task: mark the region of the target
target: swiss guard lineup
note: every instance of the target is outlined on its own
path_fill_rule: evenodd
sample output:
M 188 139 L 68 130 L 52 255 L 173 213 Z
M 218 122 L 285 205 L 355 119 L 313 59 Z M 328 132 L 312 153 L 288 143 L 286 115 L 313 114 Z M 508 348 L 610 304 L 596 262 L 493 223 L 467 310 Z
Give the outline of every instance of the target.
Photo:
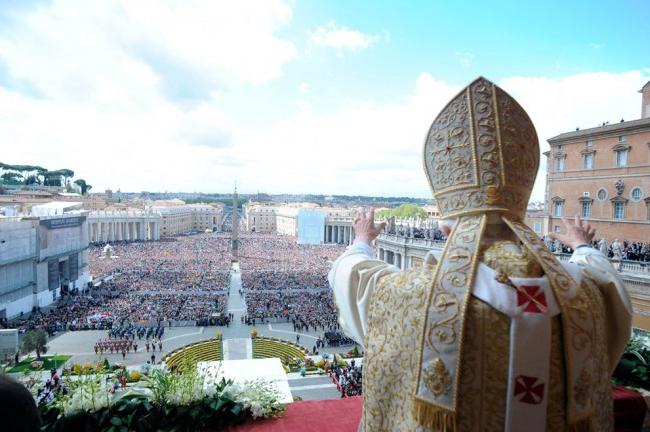
M 522 107 L 506 92 L 484 78 L 478 78 L 449 102 L 430 126 L 424 145 L 424 169 L 444 220 L 440 224 L 449 236 L 442 253 L 430 252 L 423 266 L 402 271 L 375 258 L 371 244 L 383 227 L 374 223 L 374 213 L 361 212 L 354 223 L 356 242 L 335 262 L 329 276 L 339 310 L 339 320 L 346 333 L 364 346 L 364 410 L 360 430 L 371 431 L 613 431 L 610 376 L 631 334 L 632 307 L 615 269 L 601 252 L 588 246 L 596 232 L 577 217 L 572 223 L 565 221 L 565 234 L 554 235 L 575 251 L 569 263 L 561 263 L 523 222 L 539 164 L 539 143 L 533 124 Z

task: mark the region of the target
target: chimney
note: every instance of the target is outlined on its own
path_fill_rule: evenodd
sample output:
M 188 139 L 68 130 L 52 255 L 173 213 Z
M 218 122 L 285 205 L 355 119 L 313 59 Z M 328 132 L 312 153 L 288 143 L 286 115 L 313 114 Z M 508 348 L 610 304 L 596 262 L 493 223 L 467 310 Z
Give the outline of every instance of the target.
M 642 88 L 639 92 L 642 93 L 642 109 L 641 118 L 650 118 L 650 81 L 648 81 Z

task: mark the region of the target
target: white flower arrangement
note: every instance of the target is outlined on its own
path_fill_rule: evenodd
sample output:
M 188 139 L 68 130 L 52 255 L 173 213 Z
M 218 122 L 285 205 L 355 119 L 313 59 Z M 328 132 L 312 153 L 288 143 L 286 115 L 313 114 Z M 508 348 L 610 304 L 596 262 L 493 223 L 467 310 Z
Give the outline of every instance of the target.
M 225 393 L 233 400 L 243 405 L 246 409 L 250 409 L 253 418 L 268 417 L 281 410 L 283 406 L 278 402 L 281 395 L 273 383 L 262 379 L 252 381 L 246 381 L 242 383 L 233 383 L 226 388 Z

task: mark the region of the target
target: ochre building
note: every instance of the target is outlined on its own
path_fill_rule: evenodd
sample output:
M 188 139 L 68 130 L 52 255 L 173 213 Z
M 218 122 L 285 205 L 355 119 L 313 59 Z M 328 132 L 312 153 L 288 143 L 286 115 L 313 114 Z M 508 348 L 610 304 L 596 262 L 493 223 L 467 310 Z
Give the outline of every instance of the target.
M 579 215 L 598 230 L 597 238 L 606 238 L 610 243 L 615 239 L 633 241 L 650 241 L 650 81 L 642 89 L 642 118 L 588 129 L 564 133 L 549 139 L 551 150 L 545 153 L 547 158 L 546 205 L 549 216 L 549 229 L 556 231 L 561 230 L 561 217 L 565 216 L 569 218 Z

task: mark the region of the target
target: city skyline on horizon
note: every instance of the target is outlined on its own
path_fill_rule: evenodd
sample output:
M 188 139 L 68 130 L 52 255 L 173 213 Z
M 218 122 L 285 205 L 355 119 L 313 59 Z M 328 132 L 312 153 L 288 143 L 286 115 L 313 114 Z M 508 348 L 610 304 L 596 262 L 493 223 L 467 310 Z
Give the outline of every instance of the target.
M 109 188 L 128 190 L 209 191 L 236 180 L 241 193 L 352 195 L 432 198 L 421 164 L 423 137 L 440 109 L 464 86 L 481 74 L 514 96 L 527 111 L 537 128 L 541 152 L 549 148 L 546 139 L 575 129 L 640 118 L 640 87 L 650 79 L 650 64 L 640 56 L 650 39 L 643 26 L 650 16 L 650 7 L 629 2 L 630 7 L 606 7 L 609 2 L 562 4 L 561 13 L 551 4 L 543 6 L 503 2 L 497 6 L 415 3 L 396 8 L 389 5 L 271 1 L 230 4 L 198 1 L 177 5 L 160 2 L 131 3 L 117 0 L 94 5 L 72 0 L 9 3 L 0 12 L 0 139 L 7 146 L 2 162 L 71 169 L 95 187 L 92 193 Z M 544 156 L 531 201 L 544 200 Z M 626 32 L 600 31 L 615 22 L 626 22 Z

